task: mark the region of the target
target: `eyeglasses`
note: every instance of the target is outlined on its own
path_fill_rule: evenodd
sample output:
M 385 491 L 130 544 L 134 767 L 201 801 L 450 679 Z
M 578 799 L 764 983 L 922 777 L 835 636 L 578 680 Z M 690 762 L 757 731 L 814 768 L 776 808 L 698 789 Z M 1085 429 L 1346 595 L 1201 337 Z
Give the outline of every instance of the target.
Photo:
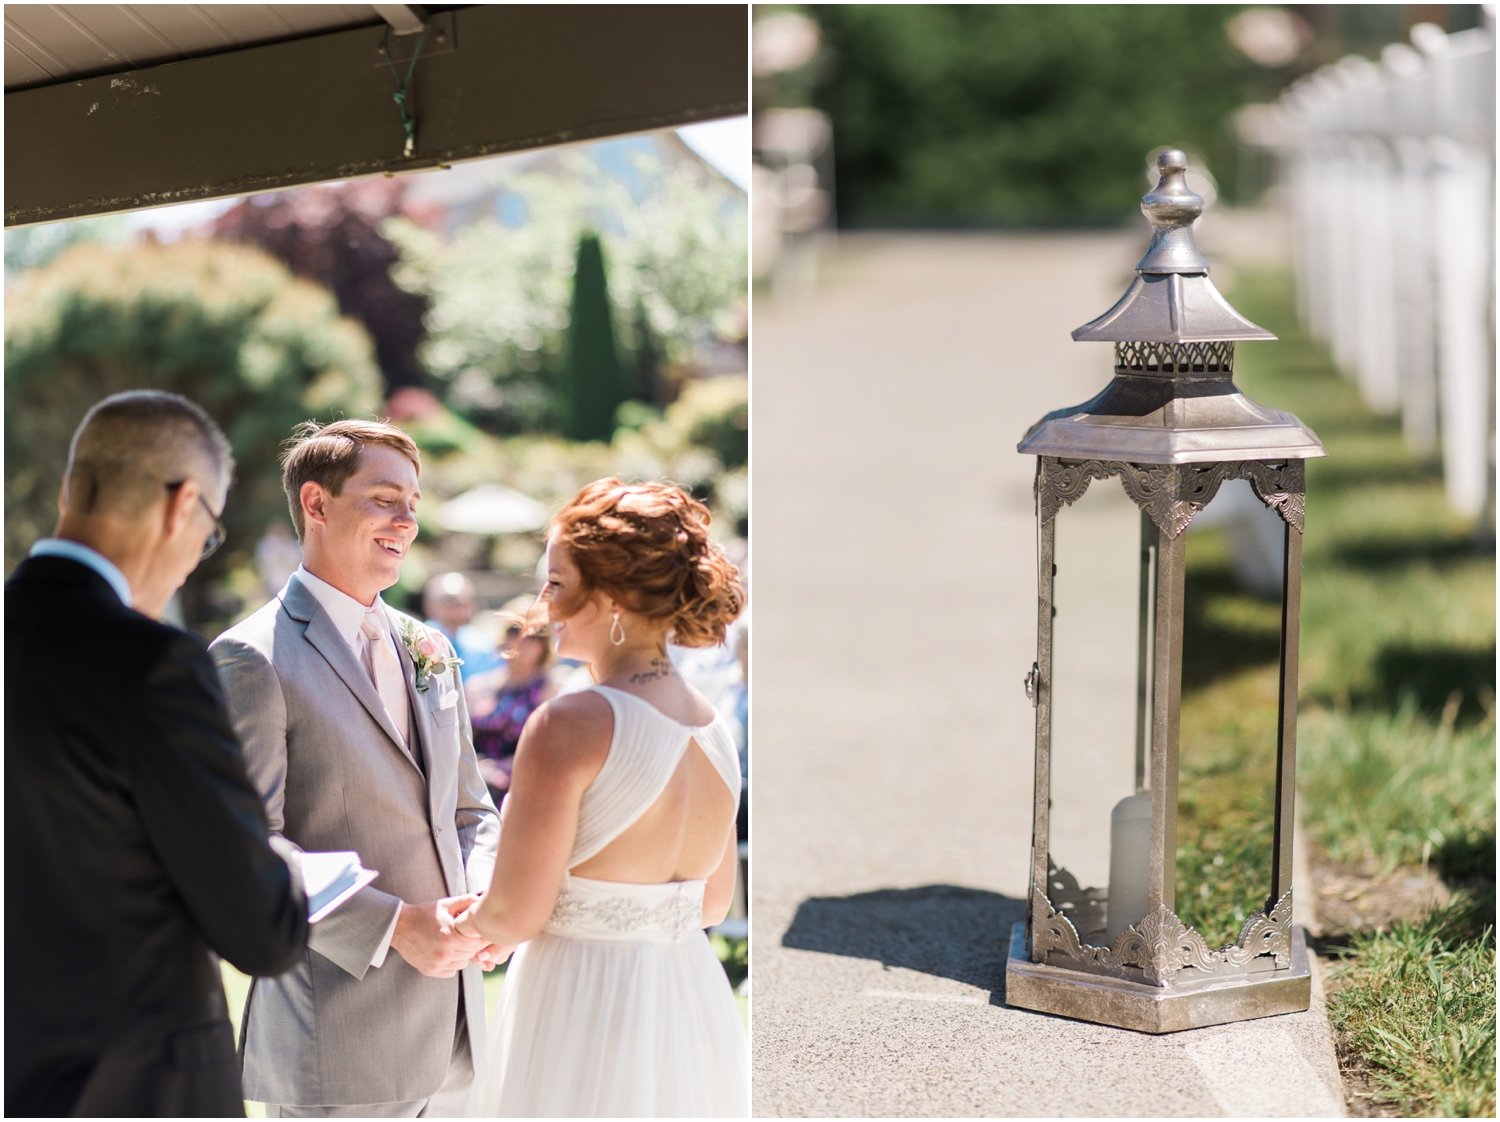
M 210 516 L 214 527 L 211 533 L 204 543 L 200 557 L 200 561 L 208 558 L 221 547 L 226 538 L 227 533 L 219 515 L 214 513 L 207 503 L 200 491 L 197 497 L 199 502 Z M 183 486 L 186 480 L 165 483 L 166 490 L 173 491 Z

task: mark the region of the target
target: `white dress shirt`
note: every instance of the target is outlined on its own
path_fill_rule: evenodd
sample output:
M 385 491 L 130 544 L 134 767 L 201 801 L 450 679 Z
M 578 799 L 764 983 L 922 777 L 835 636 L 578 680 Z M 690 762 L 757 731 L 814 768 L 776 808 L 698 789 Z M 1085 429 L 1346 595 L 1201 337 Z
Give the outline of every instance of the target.
M 314 575 L 300 564 L 295 574 L 322 607 L 359 662 L 363 665 L 363 642 L 361 628 L 368 609 L 357 600 Z M 386 640 L 399 657 L 399 650 L 387 624 L 384 630 Z M 384 608 L 383 599 L 377 595 L 373 604 Z M 386 618 L 382 609 L 381 618 Z
M 57 556 L 71 559 L 89 567 L 107 581 L 126 607 L 133 607 L 132 591 L 127 578 L 115 564 L 92 548 L 71 540 L 58 538 L 45 538 L 37 541 L 30 550 L 30 556 Z
M 349 646 L 357 662 L 364 666 L 362 626 L 368 609 L 352 597 L 312 574 L 300 564 L 294 575 L 314 597 Z M 372 957 L 370 966 L 380 968 L 386 959 L 399 916 L 398 911 Z M 395 639 L 386 625 L 384 639 L 395 649 Z M 382 599 L 377 595 L 374 604 L 384 607 Z M 381 618 L 387 619 L 382 609 Z

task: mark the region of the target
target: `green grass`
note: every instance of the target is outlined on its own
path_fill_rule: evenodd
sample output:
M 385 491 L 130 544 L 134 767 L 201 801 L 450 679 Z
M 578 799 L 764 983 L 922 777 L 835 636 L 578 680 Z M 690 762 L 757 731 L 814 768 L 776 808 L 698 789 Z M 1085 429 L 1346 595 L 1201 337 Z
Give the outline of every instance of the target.
M 1448 509 L 1437 464 L 1412 454 L 1402 438 L 1398 418 L 1376 417 L 1361 403 L 1356 386 L 1336 374 L 1325 352 L 1308 338 L 1292 315 L 1290 282 L 1283 274 L 1243 271 L 1233 301 L 1247 316 L 1279 333 L 1280 342 L 1243 344 L 1238 348 L 1236 381 L 1254 401 L 1294 412 L 1319 433 L 1331 455 L 1308 462 L 1301 654 L 1301 702 L 1395 712 L 1409 696 L 1422 716 L 1436 723 L 1454 688 L 1462 691 L 1456 718 L 1462 724 L 1480 720 L 1493 704 L 1495 648 L 1495 562 L 1492 542 L 1477 540 L 1474 526 Z
M 716 955 L 724 967 L 731 986 L 737 988 L 748 974 L 748 939 L 730 939 L 722 935 L 712 934 L 709 938 Z
M 227 962 L 221 961 L 221 972 L 230 1019 L 238 1046 L 244 1006 L 249 993 L 252 978 L 241 973 Z M 264 1104 L 245 1100 L 246 1117 L 259 1118 L 266 1117 Z
M 1464 897 L 1414 924 L 1396 923 L 1389 932 L 1357 934 L 1349 954 L 1331 973 L 1330 1018 L 1340 1037 L 1341 1049 L 1364 1068 L 1375 1098 L 1398 1104 L 1404 1116 L 1493 1117 L 1496 1111 L 1496 968 L 1493 926 L 1475 927 L 1478 909 L 1472 900 Z
M 1395 712 L 1337 712 L 1318 710 L 1303 715 L 1300 724 L 1303 758 L 1301 778 L 1306 793 L 1301 819 L 1323 852 L 1335 863 L 1387 872 L 1401 865 L 1414 865 L 1438 856 L 1438 865 L 1453 865 L 1446 855 L 1467 850 L 1495 828 L 1495 745 L 1493 720 L 1457 730 L 1451 721 L 1434 723 L 1421 717 L 1410 699 Z
M 486 973 L 484 977 L 485 1010 L 487 1024 L 492 1020 L 504 983 L 507 963 L 502 965 Z
M 1213 947 L 1233 942 L 1247 916 L 1261 907 L 1267 897 L 1274 818 L 1274 760 L 1277 672 L 1275 664 L 1243 672 L 1183 698 L 1180 742 L 1176 911 L 1183 921 L 1198 930 Z
M 1357 934 L 1334 973 L 1329 1007 L 1345 1062 L 1363 1071 L 1374 1096 L 1410 1115 L 1494 1115 L 1495 1107 L 1494 845 L 1495 841 L 1495 561 L 1492 543 L 1447 508 L 1438 467 L 1407 450 L 1396 419 L 1374 416 L 1295 321 L 1290 281 L 1284 274 L 1244 270 L 1231 300 L 1246 316 L 1276 332 L 1282 341 L 1238 347 L 1236 382 L 1260 404 L 1294 412 L 1320 434 L 1331 456 L 1309 462 L 1300 646 L 1299 813 L 1325 860 L 1374 872 L 1429 860 L 1457 889 L 1451 905 L 1419 922 Z M 1179 914 L 1214 943 L 1231 940 L 1244 916 L 1264 900 L 1269 881 L 1278 630 L 1277 606 L 1235 590 L 1221 539 L 1207 531 L 1190 539 L 1185 616 L 1177 904 Z

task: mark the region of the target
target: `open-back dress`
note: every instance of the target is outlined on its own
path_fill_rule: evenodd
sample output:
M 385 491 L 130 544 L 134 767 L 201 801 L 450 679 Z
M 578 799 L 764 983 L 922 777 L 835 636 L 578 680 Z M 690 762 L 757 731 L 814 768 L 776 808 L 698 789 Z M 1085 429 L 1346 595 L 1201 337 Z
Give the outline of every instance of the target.
M 594 1116 L 636 1117 L 749 1115 L 748 1047 L 736 1000 L 701 923 L 705 880 L 642 884 L 587 879 L 568 874 L 544 932 L 515 950 L 490 1031 L 490 1056 L 477 1072 L 470 1115 L 509 1117 Z M 690 745 L 696 742 L 723 779 L 738 806 L 741 779 L 733 736 L 720 716 L 704 727 L 679 724 L 633 693 L 595 685 L 613 710 L 613 734 L 606 762 L 582 798 L 570 870 L 602 851 L 658 800 Z

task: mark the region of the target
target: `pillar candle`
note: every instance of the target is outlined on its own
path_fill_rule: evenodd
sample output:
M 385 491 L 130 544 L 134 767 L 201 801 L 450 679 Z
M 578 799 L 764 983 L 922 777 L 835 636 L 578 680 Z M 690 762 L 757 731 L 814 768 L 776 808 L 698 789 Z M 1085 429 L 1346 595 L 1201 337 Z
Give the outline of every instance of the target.
M 1106 945 L 1111 945 L 1122 930 L 1142 919 L 1147 912 L 1151 829 L 1151 799 L 1149 795 L 1134 795 L 1122 799 L 1111 811 L 1110 848 L 1110 868 L 1107 903 Z

